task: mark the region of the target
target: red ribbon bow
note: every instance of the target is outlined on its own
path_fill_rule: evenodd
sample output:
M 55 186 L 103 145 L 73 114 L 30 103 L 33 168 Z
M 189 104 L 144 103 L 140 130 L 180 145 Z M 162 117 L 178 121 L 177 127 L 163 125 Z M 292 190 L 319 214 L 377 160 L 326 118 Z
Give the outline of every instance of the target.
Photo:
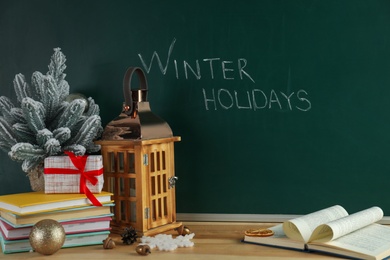
M 45 174 L 80 174 L 80 193 L 86 194 L 87 198 L 91 201 L 94 206 L 103 206 L 92 193 L 89 189 L 86 184 L 86 180 L 89 180 L 92 185 L 96 185 L 98 181 L 97 177 L 103 173 L 103 169 L 94 170 L 90 171 L 85 171 L 85 168 L 88 156 L 87 155 L 81 156 L 77 156 L 73 153 L 68 151 L 63 152 L 68 155 L 70 159 L 73 164 L 78 170 L 73 169 L 55 168 L 45 168 L 44 170 Z

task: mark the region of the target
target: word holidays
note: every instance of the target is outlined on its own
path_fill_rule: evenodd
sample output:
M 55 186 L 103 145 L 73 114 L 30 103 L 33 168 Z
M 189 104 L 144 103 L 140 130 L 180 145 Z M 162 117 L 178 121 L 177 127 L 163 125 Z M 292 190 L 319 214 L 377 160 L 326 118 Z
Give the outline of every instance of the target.
M 234 108 L 241 109 L 256 110 L 277 108 L 283 110 L 292 110 L 296 109 L 305 112 L 311 109 L 311 102 L 307 99 L 308 93 L 304 90 L 300 90 L 296 93 L 292 93 L 288 95 L 282 92 L 278 95 L 276 91 L 272 89 L 269 94 L 269 96 L 263 91 L 259 89 L 253 89 L 252 91 L 238 92 L 236 90 L 232 91 L 225 89 L 220 89 L 216 91 L 213 88 L 210 92 L 203 88 L 203 96 L 206 110 L 217 110 L 220 108 L 226 110 Z

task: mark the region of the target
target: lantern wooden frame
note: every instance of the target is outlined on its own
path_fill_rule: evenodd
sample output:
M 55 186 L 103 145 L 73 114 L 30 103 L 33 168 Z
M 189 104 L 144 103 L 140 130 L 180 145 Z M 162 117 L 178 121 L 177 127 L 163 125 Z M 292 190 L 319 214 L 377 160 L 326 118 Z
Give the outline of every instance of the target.
M 152 235 L 174 229 L 183 230 L 183 226 L 181 222 L 176 222 L 175 180 L 176 180 L 174 169 L 174 142 L 182 140 L 180 137 L 167 137 L 169 138 L 121 140 L 103 140 L 96 142 L 101 145 L 101 152 L 103 157 L 104 173 L 104 185 L 103 190 L 112 192 L 115 205 L 112 209 L 114 214 L 111 225 L 113 233 L 123 232 L 123 229 L 130 226 L 143 235 Z

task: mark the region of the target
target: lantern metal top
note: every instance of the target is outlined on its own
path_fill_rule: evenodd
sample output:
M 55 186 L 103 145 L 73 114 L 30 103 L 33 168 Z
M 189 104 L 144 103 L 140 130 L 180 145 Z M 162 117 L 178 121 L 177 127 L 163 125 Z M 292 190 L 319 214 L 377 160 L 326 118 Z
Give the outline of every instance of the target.
M 135 67 L 129 67 L 125 74 L 123 82 L 123 89 L 125 101 L 122 111 L 119 116 L 110 122 L 105 128 L 102 136 L 102 140 L 117 140 L 140 139 L 150 139 L 172 137 L 173 135 L 172 130 L 166 122 L 151 111 L 149 103 L 147 100 L 147 93 L 148 89 L 145 75 L 141 68 Z M 131 90 L 131 78 L 136 72 L 140 83 L 140 89 Z

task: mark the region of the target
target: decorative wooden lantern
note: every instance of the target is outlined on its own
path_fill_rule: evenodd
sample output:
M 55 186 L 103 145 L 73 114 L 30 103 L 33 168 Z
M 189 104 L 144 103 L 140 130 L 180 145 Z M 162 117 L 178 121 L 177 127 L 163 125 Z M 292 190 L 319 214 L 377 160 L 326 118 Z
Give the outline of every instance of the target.
M 113 193 L 113 199 L 115 203 L 113 210 L 114 215 L 112 223 L 112 231 L 116 233 L 123 232 L 124 228 L 132 227 L 143 235 L 152 235 L 176 228 L 179 233 L 183 232 L 183 224 L 176 221 L 175 184 L 177 178 L 174 173 L 174 142 L 180 141 L 180 137 L 175 137 L 167 123 L 152 113 L 146 100 L 147 94 L 147 84 L 145 75 L 141 69 L 132 67 L 127 70 L 124 79 L 124 92 L 125 102 L 122 113 L 106 126 L 101 140 L 96 142 L 101 145 L 101 151 L 103 158 L 105 180 L 103 189 Z M 133 73 L 137 73 L 140 85 L 140 89 L 132 90 L 130 85 Z

